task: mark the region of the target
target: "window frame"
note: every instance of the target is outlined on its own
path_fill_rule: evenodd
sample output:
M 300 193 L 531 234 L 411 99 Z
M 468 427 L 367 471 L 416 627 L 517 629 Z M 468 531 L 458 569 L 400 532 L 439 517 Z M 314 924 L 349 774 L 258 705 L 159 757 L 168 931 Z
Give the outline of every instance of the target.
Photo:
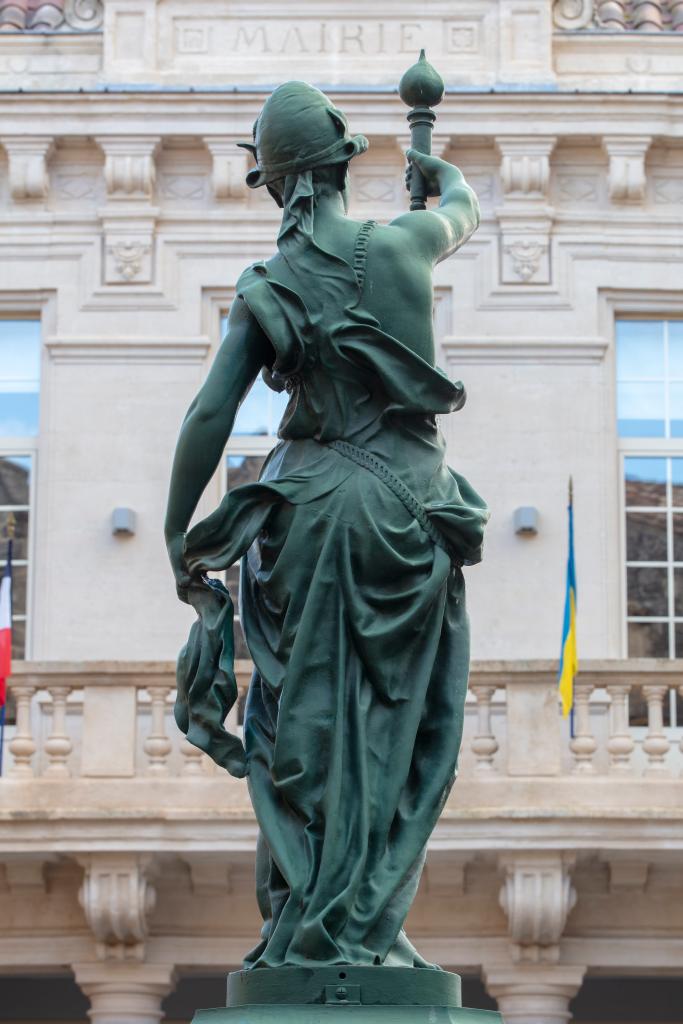
M 35 321 L 39 324 L 40 342 L 40 373 L 38 395 L 38 428 L 35 435 L 0 436 L 0 458 L 31 458 L 31 468 L 29 486 L 29 502 L 28 547 L 26 559 L 13 558 L 13 566 L 26 565 L 26 604 L 23 616 L 12 614 L 13 620 L 24 621 L 25 634 L 23 661 L 30 661 L 33 655 L 34 625 L 33 603 L 34 591 L 34 573 L 36 546 L 36 510 L 37 478 L 41 463 L 40 454 L 44 409 L 44 395 L 47 357 L 46 350 L 45 296 L 31 301 L 25 298 L 16 302 L 9 293 L 0 296 L 0 321 L 17 320 Z M 0 561 L 4 569 L 6 537 L 0 537 Z M 7 506 L 0 506 L 1 511 L 7 510 Z

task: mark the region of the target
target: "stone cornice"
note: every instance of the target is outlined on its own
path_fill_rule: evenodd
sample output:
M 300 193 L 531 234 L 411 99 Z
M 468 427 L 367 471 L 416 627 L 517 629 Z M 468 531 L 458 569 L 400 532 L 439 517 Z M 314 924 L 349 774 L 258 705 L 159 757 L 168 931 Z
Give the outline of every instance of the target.
M 55 136 L 114 135 L 204 136 L 207 140 L 224 138 L 227 123 L 231 135 L 249 137 L 254 119 L 262 106 L 265 90 L 254 89 L 242 91 L 118 91 L 83 93 L 0 93 L 0 113 L 6 134 L 45 135 L 45 104 L 51 103 L 50 126 Z M 683 140 L 683 94 L 574 93 L 525 91 L 503 93 L 486 91 L 447 94 L 438 111 L 438 134 L 452 136 L 455 144 L 527 132 L 533 120 L 534 134 L 570 138 L 603 137 L 631 135 Z M 405 109 L 395 92 L 351 91 L 341 88 L 330 91 L 330 96 L 346 111 L 353 128 L 375 137 L 395 137 L 405 131 Z

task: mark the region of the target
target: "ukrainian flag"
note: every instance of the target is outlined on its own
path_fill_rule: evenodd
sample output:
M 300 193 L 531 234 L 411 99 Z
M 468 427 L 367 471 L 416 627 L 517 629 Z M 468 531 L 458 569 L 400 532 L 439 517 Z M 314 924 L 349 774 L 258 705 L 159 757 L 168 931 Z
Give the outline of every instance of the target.
M 574 679 L 578 671 L 578 663 L 576 629 L 577 593 L 574 553 L 573 516 L 573 485 L 570 477 L 569 486 L 568 525 L 568 551 L 566 592 L 561 652 L 558 676 L 559 691 L 562 702 L 563 717 L 567 716 L 573 708 Z

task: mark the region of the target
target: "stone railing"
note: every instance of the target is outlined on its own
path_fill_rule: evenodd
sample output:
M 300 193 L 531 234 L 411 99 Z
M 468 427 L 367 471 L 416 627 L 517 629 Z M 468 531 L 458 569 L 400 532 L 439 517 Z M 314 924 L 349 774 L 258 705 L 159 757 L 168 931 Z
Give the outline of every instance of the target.
M 461 756 L 461 777 L 475 781 L 501 777 L 604 776 L 677 777 L 683 764 L 683 714 L 679 700 L 679 727 L 668 726 L 672 696 L 683 698 L 683 675 L 678 662 L 647 660 L 586 662 L 577 681 L 573 737 L 567 720 L 559 716 L 555 663 L 534 661 L 476 662 L 472 667 Z M 209 759 L 184 739 L 173 722 L 174 670 L 172 663 L 54 663 L 18 663 L 9 684 L 17 719 L 6 728 L 3 780 L 76 779 L 114 780 L 222 775 Z M 629 725 L 629 699 L 646 708 L 647 725 Z M 249 661 L 236 663 L 241 696 L 247 691 L 251 667 Z M 239 707 L 232 709 L 228 728 L 240 732 Z

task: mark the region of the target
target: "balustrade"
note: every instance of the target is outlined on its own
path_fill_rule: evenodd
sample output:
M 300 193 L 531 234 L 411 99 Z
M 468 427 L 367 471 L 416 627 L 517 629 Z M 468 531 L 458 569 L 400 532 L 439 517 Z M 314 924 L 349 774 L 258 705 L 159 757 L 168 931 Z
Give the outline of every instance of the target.
M 619 776 L 657 780 L 679 776 L 683 758 L 683 734 L 672 730 L 665 712 L 673 692 L 683 696 L 683 684 L 673 662 L 588 662 L 576 682 L 573 737 L 555 714 L 557 695 L 556 670 L 552 663 L 516 662 L 473 663 L 470 685 L 472 700 L 466 704 L 462 765 L 463 775 L 483 784 L 503 776 L 548 778 L 570 773 L 578 777 Z M 189 780 L 227 777 L 178 732 L 173 717 L 174 668 L 170 663 L 24 664 L 16 667 L 9 684 L 16 709 L 16 724 L 8 726 L 5 777 L 18 780 L 85 778 L 134 779 L 176 777 Z M 647 706 L 647 729 L 629 725 L 629 695 L 641 695 Z M 239 662 L 237 668 L 238 684 L 242 697 L 249 681 L 250 664 Z M 225 725 L 232 731 L 240 731 L 237 705 Z M 118 752 L 113 761 L 106 751 Z

